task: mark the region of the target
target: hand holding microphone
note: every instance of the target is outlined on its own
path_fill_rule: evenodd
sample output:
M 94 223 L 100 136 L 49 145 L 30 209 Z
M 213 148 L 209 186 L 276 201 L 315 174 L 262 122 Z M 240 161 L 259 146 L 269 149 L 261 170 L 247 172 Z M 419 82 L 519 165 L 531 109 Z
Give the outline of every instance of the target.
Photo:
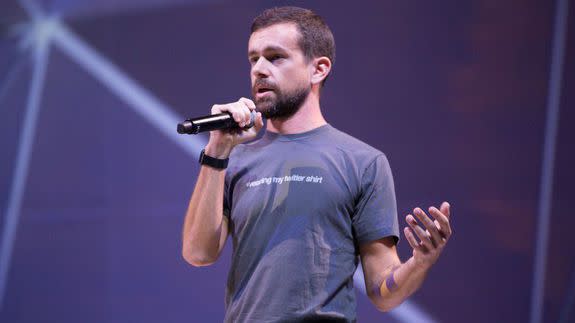
M 186 120 L 178 125 L 177 130 L 179 134 L 195 134 L 206 131 L 210 131 L 210 139 L 206 148 L 206 154 L 218 158 L 227 158 L 235 145 L 254 139 L 259 131 L 263 126 L 263 121 L 261 113 L 255 111 L 256 107 L 252 100 L 245 98 L 240 98 L 237 102 L 221 105 L 214 105 L 211 111 L 213 115 L 197 118 L 193 118 Z

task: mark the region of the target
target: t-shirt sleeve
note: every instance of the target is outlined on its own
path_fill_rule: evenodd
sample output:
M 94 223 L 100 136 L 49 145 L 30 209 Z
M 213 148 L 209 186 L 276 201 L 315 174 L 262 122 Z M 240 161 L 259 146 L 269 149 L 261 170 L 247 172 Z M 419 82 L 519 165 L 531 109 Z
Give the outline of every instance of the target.
M 399 240 L 399 231 L 394 183 L 389 163 L 385 155 L 381 153 L 371 162 L 365 170 L 361 178 L 360 196 L 359 196 L 352 222 L 354 232 L 358 243 L 360 244 L 390 236 L 394 238 L 396 245 Z
M 223 213 L 226 217 L 230 218 L 231 200 L 229 189 L 230 178 L 229 178 L 228 174 L 226 174 L 224 186 L 223 208 Z

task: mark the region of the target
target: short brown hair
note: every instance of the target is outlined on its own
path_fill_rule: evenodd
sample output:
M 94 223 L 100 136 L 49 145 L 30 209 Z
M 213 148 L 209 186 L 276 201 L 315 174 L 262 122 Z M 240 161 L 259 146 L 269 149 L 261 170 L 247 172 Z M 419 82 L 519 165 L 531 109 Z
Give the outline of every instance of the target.
M 264 10 L 261 14 L 254 19 L 251 28 L 251 34 L 263 28 L 282 23 L 294 23 L 297 27 L 300 34 L 298 43 L 306 59 L 310 60 L 314 58 L 324 56 L 329 58 L 333 65 L 335 61 L 335 43 L 333 35 L 330 29 L 320 16 L 310 10 L 302 8 L 289 6 L 277 7 Z

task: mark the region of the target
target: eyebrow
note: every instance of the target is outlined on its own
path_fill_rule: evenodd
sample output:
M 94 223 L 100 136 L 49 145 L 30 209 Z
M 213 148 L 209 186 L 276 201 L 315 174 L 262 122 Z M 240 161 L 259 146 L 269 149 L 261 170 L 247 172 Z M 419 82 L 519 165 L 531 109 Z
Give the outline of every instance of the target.
M 276 52 L 280 52 L 284 53 L 288 50 L 283 47 L 277 46 L 267 46 L 269 47 L 264 48 L 263 53 Z M 248 57 L 251 57 L 258 54 L 256 50 L 252 50 L 248 52 Z

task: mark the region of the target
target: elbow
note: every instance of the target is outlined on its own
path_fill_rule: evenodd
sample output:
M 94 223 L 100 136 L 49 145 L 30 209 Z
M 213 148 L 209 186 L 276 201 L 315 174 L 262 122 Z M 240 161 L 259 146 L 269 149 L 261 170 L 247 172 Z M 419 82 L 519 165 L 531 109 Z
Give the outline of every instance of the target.
M 376 307 L 378 311 L 383 312 L 388 312 L 392 310 L 392 309 L 396 307 L 397 306 L 391 306 L 387 304 L 375 304 L 375 308 Z
M 186 262 L 195 267 L 203 267 L 211 265 L 216 262 L 217 258 L 218 257 L 213 257 L 205 253 L 192 252 L 189 250 L 183 250 L 182 255 L 182 256 Z
M 401 304 L 399 303 L 394 303 L 387 299 L 383 299 L 380 297 L 369 297 L 372 303 L 376 308 L 378 311 L 383 312 L 388 312 L 390 311 L 399 305 Z

